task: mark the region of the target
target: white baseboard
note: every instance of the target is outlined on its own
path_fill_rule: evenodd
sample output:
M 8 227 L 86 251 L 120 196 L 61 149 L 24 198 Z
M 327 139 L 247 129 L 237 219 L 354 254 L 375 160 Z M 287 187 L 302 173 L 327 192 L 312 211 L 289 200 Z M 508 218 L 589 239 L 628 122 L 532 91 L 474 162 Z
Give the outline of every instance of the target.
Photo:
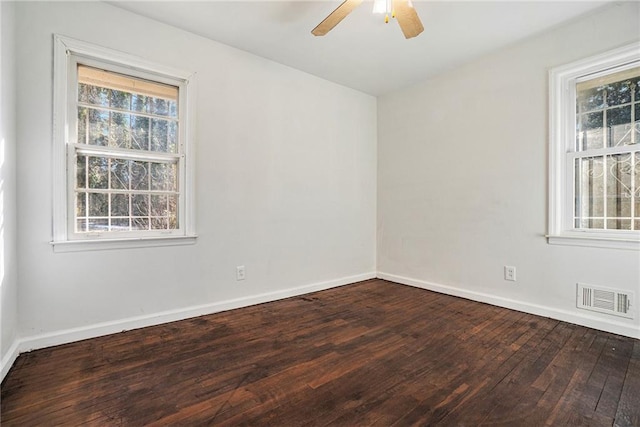
M 15 340 L 6 357 L 2 359 L 2 365 L 0 381 L 4 378 L 20 353 L 106 335 L 190 318 L 273 301 L 328 289 L 361 281 L 376 278 L 376 272 L 371 272 L 338 279 L 271 292 L 202 305 L 188 307 L 141 316 L 134 317 L 48 333 L 39 335 L 25 337 Z
M 459 297 L 527 313 L 537 315 L 608 332 L 633 338 L 640 339 L 640 327 L 612 320 L 580 313 L 572 312 L 505 298 L 489 294 L 481 293 L 425 281 L 386 273 L 378 272 L 377 277 L 389 281 Z
M 528 313 L 555 319 L 633 338 L 640 339 L 640 328 L 635 326 L 593 316 L 561 310 L 453 287 L 381 272 L 375 273 L 371 272 L 318 283 L 214 303 L 188 307 L 148 315 L 140 316 L 33 336 L 15 339 L 10 348 L 0 362 L 0 381 L 3 380 L 20 353 L 33 350 L 101 336 L 185 319 L 277 300 L 332 288 L 378 277 L 393 282 L 416 287 Z
M 0 362 L 0 382 L 4 379 L 9 370 L 13 365 L 17 358 L 19 354 L 19 350 L 20 340 L 16 338 L 13 342 L 6 354 L 2 358 Z

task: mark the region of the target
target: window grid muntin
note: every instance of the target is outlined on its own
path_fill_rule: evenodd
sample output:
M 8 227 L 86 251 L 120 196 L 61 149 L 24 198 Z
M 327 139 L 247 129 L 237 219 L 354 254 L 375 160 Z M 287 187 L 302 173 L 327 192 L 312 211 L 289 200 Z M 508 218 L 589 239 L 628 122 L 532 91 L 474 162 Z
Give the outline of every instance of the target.
M 603 95 L 603 107 L 584 111 L 580 111 L 579 94 L 575 93 L 573 110 L 575 115 L 576 133 L 574 140 L 574 151 L 567 153 L 567 172 L 571 172 L 574 176 L 568 181 L 573 183 L 573 195 L 571 228 L 575 230 L 630 232 L 640 230 L 640 209 L 635 208 L 640 202 L 640 185 L 635 184 L 640 178 L 635 174 L 640 174 L 640 138 L 636 129 L 640 130 L 640 106 L 640 100 L 636 96 L 636 90 L 640 84 L 640 75 L 631 78 L 622 80 L 633 80 L 630 86 L 630 102 L 608 106 L 607 101 L 608 96 L 605 88 Z M 630 201 L 631 217 L 612 217 L 607 215 L 608 210 L 607 183 L 607 157 L 625 154 L 631 155 L 630 180 L 631 185 L 630 194 Z M 602 158 L 603 163 L 602 174 L 603 186 L 602 207 L 604 215 L 600 216 L 594 216 L 580 215 L 581 211 L 579 207 L 582 196 L 581 187 L 577 177 L 583 173 L 581 159 Z M 627 144 L 609 144 L 607 120 L 607 111 L 621 107 L 630 106 L 631 110 L 630 124 L 631 142 Z M 579 132 L 582 116 L 599 111 L 603 111 L 602 126 L 602 147 L 595 149 L 584 149 L 584 140 Z M 630 229 L 608 228 L 609 220 L 616 220 L 618 225 L 622 221 L 630 220 Z M 580 227 L 576 225 L 587 219 L 591 225 L 594 221 L 602 220 L 603 228 Z M 606 74 L 614 74 L 622 69 L 630 69 L 628 65 L 609 70 Z
M 178 90 L 178 95 L 175 101 L 175 117 L 118 108 L 100 106 L 79 101 L 77 74 L 77 66 L 85 61 L 76 60 L 71 78 L 75 81 L 72 85 L 75 102 L 69 104 L 74 113 L 69 115 L 72 132 L 69 139 L 70 161 L 73 166 L 73 174 L 69 173 L 69 178 L 72 195 L 69 201 L 69 209 L 73 214 L 69 216 L 70 237 L 75 235 L 101 237 L 102 232 L 77 230 L 78 222 L 84 219 L 86 224 L 92 220 L 108 220 L 108 230 L 113 227 L 112 220 L 128 218 L 130 231 L 108 231 L 114 238 L 147 235 L 184 234 L 184 220 L 183 211 L 184 201 L 183 188 L 185 176 L 182 170 L 184 161 L 183 144 L 184 129 L 180 129 L 184 119 L 179 113 L 184 102 L 182 85 L 173 82 L 167 83 L 167 78 L 157 79 L 160 83 L 174 85 Z M 80 143 L 77 138 L 79 108 L 91 108 L 108 112 L 110 122 L 114 113 L 122 113 L 149 118 L 149 128 L 153 119 L 175 124 L 175 152 L 168 152 L 136 149 Z M 81 156 L 96 156 L 112 159 L 128 160 L 159 164 L 170 164 L 175 166 L 175 191 L 141 190 L 117 190 L 111 188 L 111 168 L 108 168 L 108 189 L 88 188 L 88 178 L 86 188 L 76 188 L 76 159 Z M 134 195 L 145 194 L 148 200 L 155 195 L 166 195 L 167 205 L 171 202 L 171 196 L 175 196 L 175 215 L 154 215 L 140 216 L 130 215 L 126 217 L 112 215 L 112 194 L 128 194 L 130 214 L 133 207 L 131 200 Z M 89 216 L 89 194 L 103 194 L 107 194 L 108 216 Z M 85 216 L 78 216 L 76 211 L 77 205 L 77 194 L 85 192 Z M 135 219 L 148 219 L 148 226 L 146 230 L 134 229 L 132 223 Z M 166 220 L 167 229 L 151 229 L 151 225 L 154 220 Z M 151 148 L 151 131 L 147 135 L 147 149 Z M 89 127 L 85 126 L 85 142 L 89 142 L 88 134 Z M 132 76 L 140 77 L 140 71 L 132 74 Z M 88 61 L 90 66 L 95 66 L 95 61 Z M 147 180 L 151 180 L 151 173 L 147 172 Z M 146 78 L 146 80 L 155 81 L 155 75 L 152 79 Z M 116 74 L 122 70 L 113 70 Z M 151 212 L 151 201 L 148 208 Z M 171 145 L 167 140 L 167 148 Z M 174 114 L 169 110 L 168 114 Z
M 95 231 L 87 229 L 90 219 L 108 219 L 107 231 L 112 231 L 112 219 L 120 219 L 129 218 L 129 232 L 145 231 L 138 228 L 133 229 L 133 219 L 147 218 L 149 222 L 147 230 L 152 231 L 163 230 L 159 228 L 151 228 L 153 220 L 166 219 L 167 226 L 164 230 L 173 230 L 177 228 L 170 228 L 171 224 L 179 225 L 180 203 L 180 193 L 178 189 L 179 166 L 177 160 L 175 162 L 159 163 L 147 161 L 139 162 L 147 165 L 149 169 L 145 172 L 144 181 L 146 181 L 145 189 L 133 189 L 132 171 L 134 160 L 126 160 L 129 178 L 127 184 L 127 188 L 113 188 L 113 161 L 121 159 L 117 157 L 103 157 L 107 162 L 105 175 L 107 182 L 107 188 L 92 187 L 89 178 L 89 164 L 91 158 L 96 158 L 95 154 L 89 155 L 81 154 L 76 156 L 76 169 L 81 157 L 84 157 L 84 186 L 80 187 L 76 178 L 74 205 L 75 229 L 77 233 L 91 233 Z M 174 167 L 173 178 L 168 184 L 168 189 L 154 189 L 154 179 L 151 165 L 168 165 Z M 93 194 L 103 194 L 107 196 L 107 215 L 90 215 L 92 205 L 89 197 Z M 129 216 L 113 215 L 112 195 L 127 195 Z M 147 215 L 134 215 L 133 196 L 147 195 Z M 165 215 L 153 215 L 153 209 L 155 205 L 152 201 L 154 196 L 166 196 Z M 78 215 L 78 200 L 84 196 L 84 215 Z M 78 228 L 81 219 L 85 220 L 84 231 Z M 171 197 L 175 197 L 175 204 L 171 204 Z M 118 230 L 118 234 L 126 231 Z
M 79 137 L 75 142 L 95 146 L 118 147 L 127 149 L 134 148 L 138 128 L 134 128 L 134 124 L 142 119 L 146 120 L 146 134 L 143 141 L 136 146 L 144 151 L 179 152 L 179 96 L 176 99 L 169 99 L 158 96 L 154 97 L 131 92 L 93 85 L 81 81 L 76 77 L 76 94 L 75 98 L 77 119 L 76 129 L 79 135 L 81 127 L 85 130 L 82 142 Z M 91 116 L 100 116 L 107 113 L 106 140 L 103 144 L 96 144 L 90 137 L 91 126 L 106 126 L 103 120 L 91 123 Z M 121 104 L 114 107 L 115 93 L 127 95 L 129 108 L 122 108 Z M 100 103 L 92 103 L 87 101 L 92 99 L 89 93 L 94 87 L 100 94 L 105 93 L 105 100 Z M 129 142 L 128 146 L 123 147 L 114 133 L 122 129 Z M 154 140 L 157 136 L 157 128 L 162 128 L 163 124 L 165 128 L 164 142 L 160 137 L 160 145 L 154 146 Z M 117 114 L 127 119 L 127 123 L 125 127 L 114 125 L 114 118 Z M 135 110 L 133 104 L 139 98 L 143 97 L 146 111 Z M 96 70 L 96 68 L 78 64 L 75 75 L 78 76 L 78 67 L 88 68 Z M 164 105 L 164 114 L 157 113 L 158 105 Z M 80 113 L 85 112 L 84 124 L 80 119 Z M 123 74 L 103 70 L 102 72 L 117 75 Z M 144 81 L 150 84 L 155 84 L 146 78 Z M 179 87 L 175 86 L 177 96 L 179 94 Z M 157 86 L 165 85 L 157 82 Z M 80 88 L 85 88 L 84 93 Z M 145 129 L 140 129 L 143 133 Z

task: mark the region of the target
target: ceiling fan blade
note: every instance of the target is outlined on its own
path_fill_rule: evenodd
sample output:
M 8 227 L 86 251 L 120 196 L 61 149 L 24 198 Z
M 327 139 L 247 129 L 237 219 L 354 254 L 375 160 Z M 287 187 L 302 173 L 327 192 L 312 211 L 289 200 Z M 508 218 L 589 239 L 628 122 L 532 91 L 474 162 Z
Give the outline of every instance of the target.
M 311 31 L 313 35 L 318 36 L 323 36 L 331 30 L 349 14 L 353 10 L 362 3 L 363 0 L 346 0 L 339 6 Z
M 414 37 L 420 34 L 424 29 L 419 17 L 414 7 L 410 5 L 408 0 L 393 0 L 393 5 L 395 12 L 396 18 L 406 39 Z

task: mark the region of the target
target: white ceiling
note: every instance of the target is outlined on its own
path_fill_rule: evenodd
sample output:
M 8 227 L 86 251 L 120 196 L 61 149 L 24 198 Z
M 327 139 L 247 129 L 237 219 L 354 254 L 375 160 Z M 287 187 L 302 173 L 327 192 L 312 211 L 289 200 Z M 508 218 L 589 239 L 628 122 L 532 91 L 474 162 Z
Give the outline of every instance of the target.
M 325 37 L 315 37 L 309 32 L 338 5 L 340 1 L 299 1 L 112 1 L 113 5 L 272 60 L 372 95 L 380 95 L 421 81 L 432 75 L 456 66 L 598 8 L 611 1 L 426 1 L 414 0 L 414 4 L 426 30 L 415 39 L 405 40 L 396 22 L 385 25 L 381 16 L 372 14 L 372 1 L 364 2 Z

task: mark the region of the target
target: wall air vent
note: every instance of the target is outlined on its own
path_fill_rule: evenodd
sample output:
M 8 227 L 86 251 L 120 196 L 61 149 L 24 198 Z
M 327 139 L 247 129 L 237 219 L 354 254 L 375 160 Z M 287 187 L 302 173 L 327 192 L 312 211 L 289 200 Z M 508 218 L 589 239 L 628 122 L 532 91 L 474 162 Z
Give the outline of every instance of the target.
M 599 288 L 589 285 L 577 283 L 577 307 L 582 309 L 604 313 L 629 318 L 633 318 L 633 311 L 635 310 L 633 306 L 633 292 L 604 288 Z

